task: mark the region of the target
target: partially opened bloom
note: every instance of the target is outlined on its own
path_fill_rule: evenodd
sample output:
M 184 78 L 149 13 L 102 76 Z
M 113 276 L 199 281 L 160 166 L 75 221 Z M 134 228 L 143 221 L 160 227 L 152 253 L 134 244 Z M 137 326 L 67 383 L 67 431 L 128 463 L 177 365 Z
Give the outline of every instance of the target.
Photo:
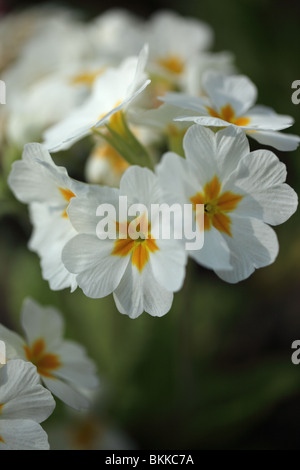
M 125 112 L 127 108 L 150 83 L 144 70 L 146 65 L 148 54 L 148 47 L 145 46 L 138 57 L 129 57 L 122 62 L 118 68 L 108 68 L 95 82 L 90 97 L 79 107 L 63 120 L 47 130 L 44 135 L 44 145 L 51 151 L 56 151 L 69 148 L 76 142 L 91 133 L 92 129 L 96 129 L 110 123 L 113 127 L 117 128 L 120 120 L 119 116 L 121 112 Z
M 87 190 L 87 185 L 76 181 L 69 177 L 65 168 L 56 166 L 47 150 L 41 144 L 33 143 L 25 146 L 22 158 L 14 163 L 7 182 L 19 201 L 29 204 L 30 215 L 34 228 L 32 235 L 29 241 L 29 247 L 40 256 L 43 276 L 49 283 L 52 290 L 59 290 L 70 286 L 72 291 L 77 287 L 75 277 L 66 270 L 61 260 L 61 251 L 66 242 L 76 234 L 74 229 L 68 218 L 66 210 L 71 199 L 79 194 Z
M 0 369 L 0 450 L 49 450 L 48 436 L 39 424 L 48 418 L 55 408 L 55 402 L 50 392 L 40 384 L 40 379 L 35 366 L 22 360 L 12 360 Z
M 246 76 L 240 75 L 233 75 L 229 76 L 213 71 L 207 71 L 203 77 L 203 86 L 206 96 L 194 96 L 178 93 L 168 93 L 160 99 L 166 102 L 182 108 L 182 116 L 176 118 L 176 120 L 192 122 L 205 126 L 210 127 L 222 128 L 231 125 L 238 127 L 243 130 L 246 134 L 262 144 L 272 146 L 283 151 L 289 151 L 294 150 L 298 147 L 300 140 L 299 136 L 278 132 L 293 125 L 294 121 L 292 117 L 278 114 L 272 109 L 268 107 L 259 105 L 255 105 L 257 94 L 257 90 L 255 86 Z M 196 111 L 199 116 L 194 116 Z
M 94 184 L 101 184 L 116 187 L 119 185 L 122 175 L 129 165 L 127 161 L 107 142 L 103 142 L 96 146 L 88 157 L 85 168 L 85 174 L 87 182 Z
M 172 238 L 172 227 L 169 239 L 158 239 L 153 236 L 157 227 L 158 219 L 151 219 L 151 204 L 160 204 L 164 202 L 157 178 L 153 172 L 146 168 L 131 166 L 125 171 L 120 183 L 120 191 L 113 188 L 93 188 L 87 196 L 73 200 L 68 209 L 68 214 L 74 227 L 79 232 L 63 249 L 63 261 L 68 270 L 76 275 L 76 281 L 86 295 L 92 298 L 100 298 L 113 293 L 117 308 L 122 313 L 135 318 L 145 311 L 154 316 L 162 316 L 170 310 L 173 298 L 173 292 L 181 288 L 185 272 L 186 255 L 178 240 Z M 105 210 L 109 206 L 107 220 L 99 218 L 101 210 Z M 135 214 L 127 214 L 134 203 L 140 207 Z M 120 196 L 128 199 L 123 199 L 125 212 L 119 212 Z M 99 226 L 102 222 L 108 225 L 108 237 L 105 227 Z M 139 225 L 141 230 L 134 231 Z
M 252 274 L 255 269 L 271 264 L 276 258 L 278 251 L 278 242 L 275 232 L 269 225 L 277 225 L 286 221 L 297 209 L 297 196 L 293 189 L 285 183 L 286 177 L 286 168 L 271 151 L 265 150 L 250 151 L 247 139 L 242 131 L 232 126 L 216 133 L 200 125 L 193 125 L 186 133 L 183 144 L 186 160 L 171 152 L 165 154 L 157 169 L 158 175 L 168 195 L 182 204 L 192 204 L 195 210 L 198 204 L 204 204 L 204 227 L 199 227 L 199 231 L 204 229 L 204 245 L 201 250 L 189 251 L 190 256 L 200 264 L 213 270 L 224 280 L 233 283 L 243 280 Z
M 20 358 L 34 364 L 43 383 L 52 393 L 68 405 L 77 409 L 87 408 L 90 404 L 86 392 L 94 389 L 98 386 L 99 381 L 95 373 L 95 364 L 86 354 L 85 349 L 80 345 L 72 341 L 63 339 L 64 329 L 64 323 L 61 315 L 54 307 L 43 307 L 28 297 L 24 302 L 21 314 L 21 324 L 26 336 L 25 340 L 18 334 L 0 325 L 0 338 L 6 343 L 8 364 L 11 359 Z

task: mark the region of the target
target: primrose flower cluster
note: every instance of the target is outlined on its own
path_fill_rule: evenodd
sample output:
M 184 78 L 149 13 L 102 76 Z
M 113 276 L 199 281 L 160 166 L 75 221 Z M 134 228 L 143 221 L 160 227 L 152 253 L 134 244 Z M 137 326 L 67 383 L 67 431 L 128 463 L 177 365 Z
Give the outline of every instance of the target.
M 0 339 L 6 346 L 6 363 L 0 369 L 0 450 L 49 450 L 48 436 L 39 424 L 44 421 L 51 415 L 55 408 L 54 395 L 68 405 L 77 410 L 87 409 L 90 405 L 90 394 L 99 387 L 99 383 L 94 362 L 87 356 L 84 348 L 72 341 L 63 339 L 64 322 L 60 313 L 52 307 L 43 307 L 30 298 L 24 300 L 21 315 L 21 324 L 25 334 L 24 338 L 0 324 Z
M 297 209 L 297 193 L 286 183 L 287 169 L 273 151 L 265 148 L 251 150 L 252 141 L 282 151 L 293 151 L 299 146 L 300 138 L 284 131 L 293 125 L 293 119 L 257 102 L 257 89 L 250 79 L 237 71 L 232 54 L 226 51 L 211 52 L 214 34 L 210 26 L 194 18 L 184 18 L 171 11 L 159 11 L 145 21 L 124 10 L 112 10 L 87 23 L 66 12 L 32 10 L 26 40 L 22 45 L 17 43 L 0 65 L 3 77 L 8 85 L 7 104 L 1 122 L 1 140 L 17 154 L 8 177 L 8 185 L 16 198 L 28 206 L 30 219 L 33 228 L 28 247 L 39 256 L 42 276 L 52 290 L 81 289 L 87 297 L 98 299 L 112 294 L 118 311 L 134 319 L 144 312 L 159 318 L 171 310 L 174 295 L 184 284 L 187 263 L 191 260 L 215 272 L 218 277 L 229 283 L 237 283 L 248 278 L 255 270 L 269 265 L 275 261 L 280 246 L 273 227 L 287 221 Z M 43 309 L 31 300 L 25 304 L 22 319 L 26 340 L 1 326 L 0 337 L 8 346 L 7 376 L 29 361 L 34 364 L 43 384 L 56 396 L 75 408 L 86 407 L 86 399 L 81 389 L 95 387 L 97 382 L 92 361 L 87 359 L 79 346 L 62 341 L 62 320 L 57 312 Z M 161 218 L 150 210 L 155 206 L 167 208 L 162 227 L 170 236 L 160 238 L 158 227 Z M 183 215 L 187 206 L 191 211 L 192 231 L 185 230 L 189 221 Z M 36 412 L 34 426 L 43 441 L 39 424 L 44 417 Z M 0 443 L 6 439 L 0 406 Z M 80 166 L 79 176 L 71 173 L 75 163 Z M 57 163 L 61 154 L 67 163 L 65 168 Z M 192 237 L 203 242 L 199 246 L 191 243 Z M 12 434 L 16 423 L 12 423 L 7 432 Z M 120 212 L 120 200 L 127 202 Z M 37 386 L 34 376 L 32 390 Z

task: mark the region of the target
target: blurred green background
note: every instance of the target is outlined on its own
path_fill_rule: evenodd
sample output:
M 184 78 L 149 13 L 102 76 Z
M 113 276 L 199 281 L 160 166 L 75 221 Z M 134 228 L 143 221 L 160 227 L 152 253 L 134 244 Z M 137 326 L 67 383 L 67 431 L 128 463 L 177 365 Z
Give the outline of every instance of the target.
M 71 295 L 68 291 L 52 292 L 41 276 L 38 257 L 25 248 L 32 229 L 26 218 L 26 207 L 19 208 L 25 218 L 12 214 L 2 203 L 0 229 L 0 321 L 19 332 L 18 320 L 23 299 L 30 295 L 40 303 L 56 305 L 65 316 L 67 336 L 83 344 L 97 363 L 102 385 L 99 399 L 86 420 L 78 413 L 71 413 L 58 402 L 56 412 L 44 425 L 55 445 L 60 432 L 73 433 L 73 439 L 86 440 L 87 448 L 94 432 L 99 437 L 115 428 L 125 435 L 123 444 L 138 448 L 165 449 L 300 449 L 298 425 L 300 417 L 300 367 L 291 362 L 291 343 L 300 337 L 300 221 L 297 213 L 282 226 L 276 228 L 280 244 L 280 255 L 272 266 L 255 272 L 249 279 L 237 285 L 230 285 L 221 281 L 211 272 L 201 268 L 190 261 L 184 288 L 177 294 L 171 311 L 162 318 L 157 319 L 145 314 L 133 321 L 117 312 L 112 296 L 98 300 L 87 299 L 79 289 Z M 258 103 L 273 107 L 279 113 L 294 116 L 296 123 L 289 131 L 300 136 L 300 105 L 294 105 L 291 100 L 293 80 L 300 79 L 299 51 L 300 5 L 298 1 L 268 0 L 192 1 L 98 2 L 73 0 L 71 4 L 92 17 L 113 6 L 125 7 L 144 17 L 161 8 L 170 8 L 184 15 L 196 17 L 208 22 L 215 31 L 215 51 L 233 51 L 239 71 L 249 76 L 259 89 Z M 300 194 L 300 149 L 294 152 L 275 152 L 288 167 L 288 183 Z M 24 7 L 30 3 L 9 1 L 9 10 Z

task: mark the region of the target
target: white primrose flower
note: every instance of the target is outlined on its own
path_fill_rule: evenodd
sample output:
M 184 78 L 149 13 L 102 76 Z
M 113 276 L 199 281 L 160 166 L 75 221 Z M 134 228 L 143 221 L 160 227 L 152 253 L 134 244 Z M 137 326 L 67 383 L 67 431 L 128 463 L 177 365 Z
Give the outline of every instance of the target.
M 99 386 L 99 380 L 95 373 L 95 364 L 86 354 L 85 349 L 80 345 L 72 341 L 63 339 L 64 329 L 64 323 L 61 315 L 54 307 L 43 307 L 28 297 L 24 302 L 21 314 L 21 322 L 25 335 L 25 340 L 18 334 L 0 324 L 0 337 L 6 344 L 8 365 L 12 359 L 19 358 L 34 364 L 42 382 L 51 392 L 66 404 L 76 409 L 86 409 L 91 405 L 87 393 Z
M 47 130 L 44 134 L 44 145 L 51 151 L 56 151 L 69 148 L 77 141 L 91 133 L 92 129 L 96 129 L 110 123 L 117 131 L 120 124 L 120 120 L 121 112 L 125 112 L 127 108 L 150 83 L 144 71 L 146 65 L 148 54 L 148 48 L 145 44 L 138 57 L 130 57 L 124 60 L 118 68 L 108 68 L 95 82 L 90 97 L 79 107 L 63 120 Z
M 33 232 L 29 241 L 29 248 L 40 256 L 43 278 L 49 281 L 51 289 L 58 290 L 70 287 L 73 292 L 77 286 L 74 275 L 68 272 L 61 261 L 61 255 L 62 249 L 66 242 L 77 233 L 74 229 L 68 218 L 66 210 L 70 200 L 79 194 L 87 191 L 87 185 L 79 182 L 69 177 L 65 168 L 56 166 L 47 150 L 41 144 L 34 143 L 25 145 L 22 160 L 15 161 L 8 179 L 8 184 L 18 200 L 29 205 L 30 216 L 33 227 Z
M 198 228 L 204 231 L 204 244 L 201 250 L 190 251 L 189 255 L 200 264 L 215 271 L 219 277 L 228 282 L 235 283 L 249 277 L 255 269 L 269 265 L 275 260 L 278 252 L 278 242 L 275 232 L 268 224 L 277 225 L 286 221 L 297 209 L 297 196 L 293 189 L 285 183 L 286 177 L 286 168 L 270 150 L 250 151 L 246 136 L 240 129 L 230 126 L 216 133 L 200 125 L 193 125 L 186 133 L 183 143 L 186 159 L 170 152 L 165 154 L 157 168 L 158 176 L 168 195 L 182 204 L 204 204 L 204 226 Z
M 246 134 L 262 144 L 272 146 L 279 150 L 286 151 L 295 150 L 298 146 L 300 141 L 300 137 L 292 134 L 287 134 L 278 132 L 293 125 L 294 121 L 292 117 L 285 115 L 279 115 L 272 109 L 268 107 L 260 105 L 254 105 L 256 100 L 257 94 L 256 86 L 252 83 L 248 77 L 241 75 L 232 75 L 230 76 L 209 70 L 203 75 L 203 88 L 207 96 L 203 97 L 184 94 L 180 93 L 170 92 L 160 98 L 163 101 L 178 107 L 182 108 L 182 116 L 176 118 L 176 120 L 192 122 L 205 126 L 222 128 L 231 125 L 241 128 Z M 194 116 L 196 111 L 199 116 Z
M 153 14 L 146 25 L 147 29 L 147 41 L 149 44 L 149 70 L 155 74 L 164 76 L 172 81 L 179 84 L 185 76 L 189 65 L 201 51 L 207 50 L 211 46 L 213 39 L 213 32 L 209 25 L 201 21 L 194 18 L 184 18 L 172 11 L 162 10 Z
M 57 71 L 80 60 L 86 60 L 92 56 L 90 43 L 85 30 L 85 24 L 76 18 L 72 10 L 65 10 L 61 8 L 56 8 L 49 6 L 40 10 L 39 15 L 36 19 L 36 25 L 33 33 L 28 40 L 23 42 L 21 50 L 19 51 L 18 58 L 5 71 L 3 78 L 5 82 L 9 84 L 8 91 L 8 102 L 19 98 L 15 95 L 19 92 L 26 89 L 44 77 Z M 4 46 L 9 49 L 10 47 L 10 40 L 6 39 Z M 27 19 L 27 25 L 30 27 Z
M 11 360 L 0 369 L 0 450 L 49 450 L 48 436 L 39 424 L 47 419 L 51 414 L 55 407 L 55 402 L 50 392 L 40 384 L 40 379 L 35 366 L 22 360 Z
M 185 273 L 186 255 L 183 248 L 172 235 L 172 227 L 170 227 L 170 239 L 156 238 L 152 234 L 158 232 L 158 217 L 151 218 L 151 205 L 164 203 L 157 178 L 153 172 L 146 168 L 131 166 L 124 173 L 120 182 L 120 190 L 113 188 L 92 188 L 89 195 L 72 201 L 68 209 L 69 218 L 79 234 L 67 243 L 63 251 L 62 257 L 67 269 L 76 275 L 76 281 L 86 295 L 92 298 L 101 298 L 113 293 L 118 310 L 132 318 L 136 318 L 145 311 L 153 316 L 162 316 L 170 310 L 173 298 L 173 293 L 181 288 Z M 101 211 L 109 204 L 108 218 L 99 219 L 99 215 L 105 215 Z M 124 213 L 119 211 L 121 196 L 125 198 Z M 134 203 L 140 208 L 134 213 L 128 213 Z M 108 233 L 103 225 L 108 223 Z

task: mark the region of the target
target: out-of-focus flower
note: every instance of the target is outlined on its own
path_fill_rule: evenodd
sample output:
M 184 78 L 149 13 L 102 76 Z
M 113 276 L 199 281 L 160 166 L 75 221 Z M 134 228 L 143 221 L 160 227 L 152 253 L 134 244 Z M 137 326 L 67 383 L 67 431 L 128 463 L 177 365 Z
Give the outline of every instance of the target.
M 138 57 L 130 57 L 124 60 L 120 66 L 116 68 L 108 68 L 95 82 L 91 95 L 86 102 L 62 121 L 47 130 L 44 135 L 44 145 L 51 151 L 57 151 L 63 149 L 67 149 L 78 140 L 91 133 L 92 129 L 96 129 L 110 123 L 116 132 L 120 132 L 121 122 L 121 115 L 132 102 L 146 87 L 150 83 L 144 70 L 146 65 L 148 54 L 148 48 L 145 46 Z
M 11 360 L 0 369 L 0 450 L 49 450 L 48 436 L 39 424 L 47 419 L 51 414 L 55 407 L 55 402 L 50 392 L 40 384 L 40 379 L 35 366 L 22 360 Z
M 101 144 L 97 145 L 88 158 L 85 169 L 85 175 L 88 182 L 95 184 L 101 184 L 114 187 L 119 186 L 120 180 L 124 172 L 128 167 L 129 165 L 113 147 L 108 142 L 104 142 Z
M 258 105 L 254 106 L 257 94 L 257 90 L 255 86 L 246 76 L 238 75 L 229 76 L 212 71 L 208 71 L 204 74 L 203 81 L 203 88 L 207 95 L 206 97 L 194 96 L 177 93 L 168 93 L 160 99 L 166 102 L 179 107 L 183 109 L 183 117 L 176 117 L 176 120 L 193 122 L 205 126 L 221 128 L 231 125 L 239 127 L 249 136 L 263 144 L 272 146 L 280 150 L 287 151 L 295 150 L 299 144 L 300 140 L 299 136 L 277 132 L 292 126 L 294 121 L 292 117 L 284 115 L 278 115 L 275 111 L 268 107 Z M 189 115 L 189 110 L 193 111 L 192 115 Z M 199 116 L 195 116 L 195 112 L 198 112 Z
M 58 71 L 48 74 L 23 90 L 20 90 L 15 93 L 14 98 L 8 98 L 8 105 L 6 111 L 7 119 L 5 132 L 7 140 L 20 148 L 30 141 L 40 141 L 43 133 L 47 128 L 59 122 L 68 116 L 73 110 L 82 105 L 85 100 L 90 96 L 94 81 L 103 73 L 106 67 L 107 63 L 99 60 L 95 60 L 91 62 L 81 60 L 76 63 L 66 64 Z
M 48 4 L 44 5 L 30 7 L 7 14 L 0 18 L 0 71 L 2 72 L 10 66 L 14 66 L 17 61 L 23 61 L 22 57 L 31 47 L 27 44 L 34 44 L 39 41 L 41 44 L 41 37 L 49 31 L 52 31 L 59 22 L 63 23 L 67 26 L 73 23 L 74 27 L 78 27 L 77 15 L 74 10 Z M 35 72 L 32 69 L 29 73 Z
M 27 29 L 34 30 L 23 43 L 15 60 L 5 70 L 2 77 L 7 84 L 7 102 L 4 110 L 5 120 L 5 136 L 8 143 L 20 147 L 31 141 L 40 141 L 44 130 L 48 127 L 63 119 L 76 105 L 80 105 L 87 96 L 87 91 L 84 87 L 87 76 L 90 78 L 107 63 L 101 58 L 94 55 L 87 32 L 87 25 L 78 18 L 73 10 L 47 6 L 43 8 L 30 9 L 17 17 L 20 24 L 13 29 L 14 33 L 18 30 L 21 36 L 27 18 Z M 6 49 L 10 51 L 13 40 L 10 33 L 5 39 Z M 14 15 L 11 19 L 13 24 Z M 8 23 L 3 20 L 4 25 Z
M 76 181 L 69 177 L 65 168 L 56 166 L 47 150 L 41 144 L 33 143 L 25 146 L 22 159 L 14 163 L 8 179 L 8 184 L 19 201 L 29 204 L 30 216 L 34 229 L 29 242 L 29 247 L 40 256 L 43 276 L 49 283 L 52 290 L 59 290 L 70 286 L 72 291 L 77 287 L 75 277 L 66 270 L 61 260 L 61 251 L 66 242 L 73 237 L 76 233 L 68 218 L 66 210 L 71 199 L 75 197 L 80 193 L 87 191 L 87 185 Z
M 184 79 L 190 63 L 194 60 L 197 55 L 203 51 L 207 50 L 212 44 L 213 38 L 213 31 L 206 23 L 191 17 L 185 18 L 172 11 L 164 10 L 155 13 L 150 19 L 147 24 L 147 41 L 149 44 L 149 69 L 152 74 L 164 76 L 179 86 Z
M 21 323 L 25 334 L 26 340 L 14 332 L 0 325 L 0 336 L 7 346 L 7 358 L 9 363 L 11 359 L 20 358 L 34 364 L 43 383 L 54 395 L 70 406 L 76 409 L 88 408 L 90 403 L 86 392 L 96 388 L 100 384 L 95 372 L 95 366 L 92 360 L 86 356 L 85 349 L 75 342 L 63 339 L 64 325 L 61 314 L 54 307 L 43 307 L 28 297 L 24 302 L 21 314 Z
M 173 292 L 181 288 L 185 273 L 186 256 L 181 244 L 170 235 L 170 239 L 154 239 L 150 233 L 155 231 L 157 220 L 151 220 L 151 204 L 160 204 L 164 202 L 157 178 L 149 169 L 132 166 L 125 171 L 120 183 L 120 191 L 112 188 L 96 188 L 86 197 L 73 200 L 68 210 L 69 217 L 74 227 L 79 233 L 65 247 L 63 251 L 63 261 L 68 270 L 76 275 L 77 283 L 88 297 L 101 298 L 113 292 L 117 308 L 122 313 L 135 318 L 145 311 L 154 316 L 161 316 L 167 313 L 171 307 L 173 298 Z M 115 236 L 102 238 L 97 231 L 99 219 L 96 215 L 97 207 L 105 202 L 116 208 L 115 213 L 108 215 L 111 225 L 115 230 Z M 127 209 L 133 204 L 143 204 L 143 213 L 133 218 L 129 225 L 127 218 Z M 117 214 L 120 202 L 119 196 L 127 196 L 126 215 Z M 140 225 L 140 234 L 137 239 L 131 236 L 130 227 L 131 223 Z
M 52 451 L 53 450 L 137 450 L 137 443 L 125 432 L 117 426 L 109 422 L 106 418 L 101 416 L 96 402 L 95 407 L 87 412 L 79 414 L 69 409 L 68 414 L 64 416 L 64 421 L 58 422 L 47 423 L 47 431 Z
M 271 264 L 276 258 L 278 251 L 278 242 L 275 232 L 268 224 L 277 225 L 286 221 L 297 209 L 297 196 L 293 189 L 285 183 L 286 175 L 286 166 L 278 160 L 275 154 L 267 150 L 250 151 L 247 139 L 242 131 L 232 126 L 216 133 L 200 125 L 193 125 L 186 133 L 183 144 L 186 160 L 170 152 L 165 155 L 157 169 L 161 184 L 173 199 L 183 204 L 204 204 L 204 244 L 203 249 L 189 252 L 190 256 L 202 265 L 212 269 L 225 281 L 235 283 L 249 277 L 255 269 Z
M 145 33 L 145 21 L 126 9 L 120 8 L 112 8 L 102 13 L 102 14 L 91 20 L 88 26 L 87 33 L 91 43 L 97 55 L 108 58 L 114 63 L 118 63 L 128 56 L 138 54 L 147 40 Z

